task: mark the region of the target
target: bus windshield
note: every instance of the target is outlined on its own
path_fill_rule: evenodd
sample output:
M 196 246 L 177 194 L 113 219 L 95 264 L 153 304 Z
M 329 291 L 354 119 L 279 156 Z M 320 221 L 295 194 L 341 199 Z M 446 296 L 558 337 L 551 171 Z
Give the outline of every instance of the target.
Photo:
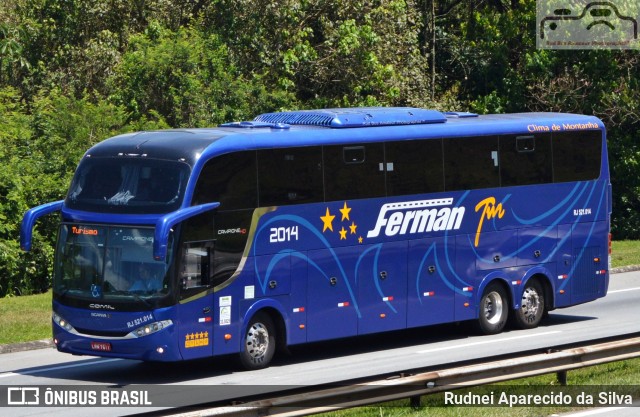
M 161 262 L 153 260 L 153 228 L 148 228 L 94 225 L 62 224 L 59 234 L 53 286 L 55 296 L 104 301 L 143 301 L 147 303 L 151 300 L 164 297 L 172 292 L 172 281 L 168 273 L 173 251 L 169 251 L 166 261 Z
M 136 158 L 94 158 L 86 157 L 80 164 L 70 188 L 65 204 L 70 208 L 80 210 L 117 213 L 166 213 L 174 210 L 179 207 L 189 173 L 188 165 L 180 162 L 150 159 L 140 157 Z

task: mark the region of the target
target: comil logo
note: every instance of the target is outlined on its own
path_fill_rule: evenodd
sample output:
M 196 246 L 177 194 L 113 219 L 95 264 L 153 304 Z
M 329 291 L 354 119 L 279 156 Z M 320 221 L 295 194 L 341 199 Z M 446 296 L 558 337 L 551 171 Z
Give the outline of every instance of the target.
M 101 304 L 91 303 L 90 305 L 89 303 L 89 308 L 96 309 L 101 309 L 116 310 L 112 305 L 106 304 Z
M 640 1 L 617 0 L 601 1 L 573 0 L 538 0 L 536 4 L 537 8 L 537 47 L 541 49 L 640 49 L 640 43 L 638 37 L 638 21 L 640 17 Z
M 367 232 L 367 238 L 376 238 L 382 231 L 387 236 L 411 234 L 455 230 L 460 228 L 465 212 L 465 207 L 450 207 L 453 202 L 453 198 L 425 200 L 384 204 L 381 208 L 374 229 Z

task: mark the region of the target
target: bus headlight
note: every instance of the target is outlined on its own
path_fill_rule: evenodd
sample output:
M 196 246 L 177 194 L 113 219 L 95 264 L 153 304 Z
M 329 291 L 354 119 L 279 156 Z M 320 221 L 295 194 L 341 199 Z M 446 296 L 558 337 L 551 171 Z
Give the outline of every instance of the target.
M 69 323 L 68 321 L 59 315 L 57 313 L 53 312 L 52 317 L 53 321 L 59 326 L 65 330 L 69 332 L 73 332 L 76 330 Z
M 173 324 L 171 320 L 165 320 L 161 321 L 147 324 L 136 329 L 129 333 L 128 337 L 142 337 L 147 336 L 166 328 Z

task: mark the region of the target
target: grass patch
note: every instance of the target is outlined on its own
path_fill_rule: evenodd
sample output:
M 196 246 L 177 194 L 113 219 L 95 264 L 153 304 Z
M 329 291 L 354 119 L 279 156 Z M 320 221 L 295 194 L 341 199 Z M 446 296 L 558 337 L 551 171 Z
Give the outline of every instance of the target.
M 640 265 L 640 241 L 612 241 L 612 267 L 618 267 L 634 265 Z
M 51 337 L 51 312 L 52 294 L 49 290 L 47 293 L 35 295 L 10 297 L 0 298 L 0 344 L 5 344 L 38 340 L 46 339 Z

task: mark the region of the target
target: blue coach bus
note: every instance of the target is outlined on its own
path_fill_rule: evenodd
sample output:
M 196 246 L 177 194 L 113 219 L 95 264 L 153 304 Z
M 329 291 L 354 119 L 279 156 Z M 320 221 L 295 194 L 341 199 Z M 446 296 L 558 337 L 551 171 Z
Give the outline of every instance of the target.
M 246 369 L 267 367 L 277 347 L 471 319 L 485 334 L 500 333 L 509 319 L 517 328 L 535 328 L 548 311 L 605 297 L 609 280 L 611 192 L 604 125 L 596 117 L 554 113 L 530 113 L 480 116 L 470 113 L 447 113 L 415 108 L 354 108 L 265 113 L 252 121 L 228 123 L 211 129 L 180 129 L 126 134 L 107 139 L 88 150 L 81 160 L 65 199 L 33 208 L 24 215 L 20 246 L 29 251 L 34 224 L 39 217 L 59 210 L 61 220 L 56 248 L 53 282 L 53 337 L 58 350 L 75 354 L 157 361 L 174 361 L 236 353 Z

